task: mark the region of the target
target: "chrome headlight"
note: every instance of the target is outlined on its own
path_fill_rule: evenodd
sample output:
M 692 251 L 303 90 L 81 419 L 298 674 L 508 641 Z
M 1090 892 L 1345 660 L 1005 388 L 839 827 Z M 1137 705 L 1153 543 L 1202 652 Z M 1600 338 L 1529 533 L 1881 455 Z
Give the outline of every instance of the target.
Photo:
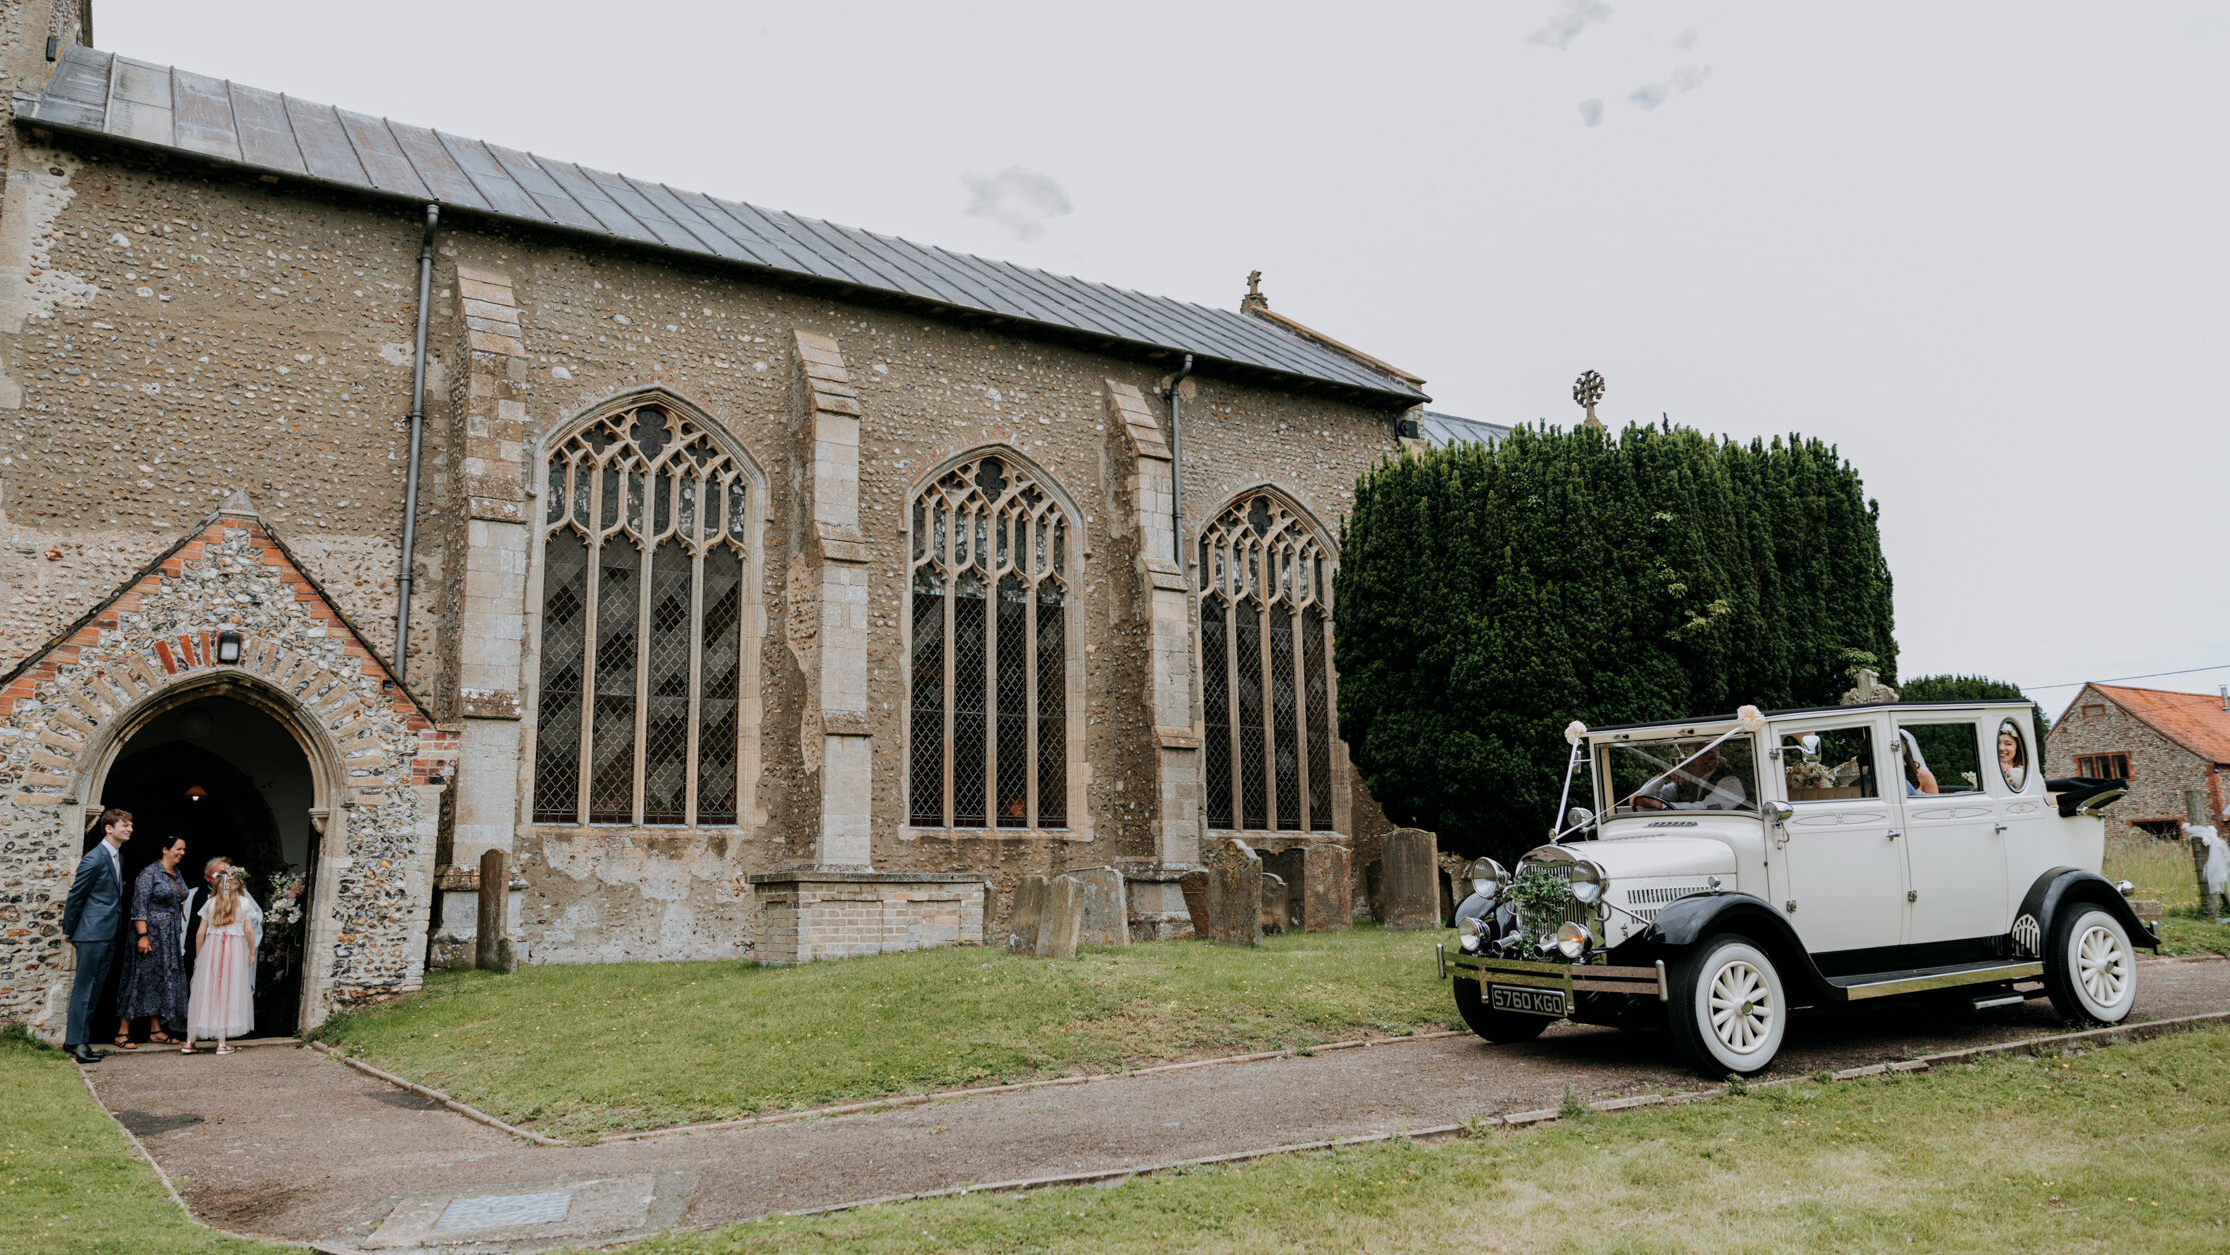
M 1592 905 L 1601 899 L 1607 884 L 1608 876 L 1604 869 L 1590 860 L 1577 859 L 1571 864 L 1568 874 L 1570 891 L 1579 903 Z
M 1590 938 L 1586 929 L 1576 923 L 1566 922 L 1560 926 L 1556 935 L 1556 949 L 1566 958 L 1576 960 L 1582 958 L 1589 950 Z
M 1490 858 L 1482 858 L 1474 861 L 1466 871 L 1474 893 L 1486 896 L 1491 899 L 1498 897 L 1503 886 L 1507 883 L 1508 876 L 1502 865 Z

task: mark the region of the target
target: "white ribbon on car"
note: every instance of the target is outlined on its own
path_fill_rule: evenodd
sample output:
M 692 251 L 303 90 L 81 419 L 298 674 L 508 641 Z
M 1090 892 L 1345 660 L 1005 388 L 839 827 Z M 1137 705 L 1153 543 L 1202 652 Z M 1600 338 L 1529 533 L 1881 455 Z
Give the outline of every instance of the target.
M 2226 882 L 2230 882 L 2230 846 L 2212 825 L 2191 825 L 2187 822 L 2182 825 L 2187 838 L 2198 842 L 2207 850 L 2201 874 L 2209 892 L 2219 896 L 2225 892 Z
M 1756 705 L 1742 705 L 1736 713 L 1737 726 L 1718 736 L 1660 774 L 1659 779 L 1672 775 L 1739 733 L 1757 734 L 1766 728 L 1766 718 Z M 1577 764 L 1581 740 L 1588 732 L 1584 724 L 1575 719 L 1565 730 L 1566 739 L 1573 745 L 1572 764 Z M 1553 833 L 1549 841 L 1552 845 L 1593 822 L 1595 817 L 1591 815 L 1588 821 L 1571 825 Z M 1572 767 L 1568 766 L 1564 798 L 1560 800 L 1559 819 L 1563 816 L 1564 802 L 1568 801 Z

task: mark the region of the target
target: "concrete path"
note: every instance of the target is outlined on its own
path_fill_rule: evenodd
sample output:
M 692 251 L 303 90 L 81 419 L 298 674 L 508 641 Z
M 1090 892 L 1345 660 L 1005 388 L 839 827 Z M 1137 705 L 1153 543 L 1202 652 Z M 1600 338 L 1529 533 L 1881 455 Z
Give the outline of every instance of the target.
M 103 1102 L 149 1147 L 197 1214 L 219 1227 L 352 1250 L 433 1248 L 460 1252 L 524 1249 L 565 1240 L 607 1242 L 677 1225 L 696 1226 L 962 1185 L 1147 1165 L 1321 1139 L 1385 1133 L 1557 1105 L 1568 1084 L 1587 1100 L 1700 1088 L 1701 1080 L 1676 1064 L 1662 1036 L 1564 1025 L 1525 1045 L 1494 1047 L 1466 1035 L 982 1097 L 872 1113 L 583 1148 L 536 1148 L 373 1080 L 313 1051 L 274 1045 L 221 1058 L 138 1051 L 87 1069 Z M 1957 1021 L 1898 1007 L 1796 1021 L 1775 1073 L 1801 1075 L 2058 1032 L 2047 1003 L 2041 1000 Z M 2230 960 L 2145 961 L 2134 1022 L 2230 1009 Z

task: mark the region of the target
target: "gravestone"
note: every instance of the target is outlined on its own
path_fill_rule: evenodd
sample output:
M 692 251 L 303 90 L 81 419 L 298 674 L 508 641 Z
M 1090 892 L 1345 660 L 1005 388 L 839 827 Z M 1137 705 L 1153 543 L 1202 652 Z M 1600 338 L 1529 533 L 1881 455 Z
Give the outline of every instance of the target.
M 1075 956 L 1084 911 L 1085 885 L 1072 876 L 1064 875 L 1045 883 L 1042 898 L 1043 906 L 1038 925 L 1034 952 L 1037 957 L 1067 959 Z
M 509 879 L 505 855 L 501 850 L 489 849 L 481 856 L 475 941 L 475 966 L 481 970 L 507 972 L 516 971 L 516 961 L 512 943 L 508 935 L 508 913 Z
M 1328 844 L 1311 844 L 1302 849 L 1303 874 L 1297 915 L 1304 930 L 1311 932 L 1345 929 L 1351 927 L 1353 914 L 1352 863 L 1351 852 L 1347 847 Z
M 1207 859 L 1207 928 L 1203 935 L 1207 940 L 1224 944 L 1257 945 L 1261 941 L 1262 873 L 1260 859 L 1245 842 L 1226 838 Z
M 1118 869 L 1111 867 L 1094 867 L 1066 873 L 1084 886 L 1083 912 L 1078 944 L 1127 945 L 1129 938 L 1127 917 L 1128 903 L 1124 876 Z
M 1265 931 L 1301 931 L 1304 926 L 1301 910 L 1305 893 L 1306 876 L 1303 850 L 1299 845 L 1278 851 L 1257 851 L 1262 860 L 1265 874 L 1277 876 L 1284 885 L 1285 912 L 1282 916 L 1264 915 Z
M 1399 828 L 1385 834 L 1381 839 L 1381 891 L 1384 926 L 1390 929 L 1417 929 L 1438 927 L 1441 922 L 1440 903 L 1442 892 L 1435 833 L 1412 828 Z
M 1017 884 L 1008 921 L 1008 949 L 1014 954 L 1035 954 L 1047 893 L 1047 879 L 1041 876 L 1026 876 Z
M 1194 870 L 1183 875 L 1178 883 L 1191 921 L 1194 936 L 1205 938 L 1209 936 L 1208 894 L 1209 875 L 1205 870 Z
M 1264 871 L 1261 876 L 1262 891 L 1260 909 L 1261 925 L 1264 935 L 1282 934 L 1289 929 L 1288 913 L 1289 907 L 1288 888 L 1284 878 L 1272 872 Z

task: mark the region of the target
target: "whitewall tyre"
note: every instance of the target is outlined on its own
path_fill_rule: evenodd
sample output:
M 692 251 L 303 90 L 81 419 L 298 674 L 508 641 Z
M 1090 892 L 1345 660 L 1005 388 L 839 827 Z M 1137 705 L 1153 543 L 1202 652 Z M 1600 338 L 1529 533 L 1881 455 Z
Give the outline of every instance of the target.
M 2133 1008 L 2136 990 L 2135 952 L 2124 925 L 2105 908 L 2077 902 L 2066 907 L 2055 922 L 2046 954 L 2046 987 L 2053 1006 L 2062 1018 L 2079 1023 L 2106 1025 L 2122 1022 Z
M 1671 983 L 1670 1028 L 1686 1054 L 1707 1076 L 1749 1075 L 1765 1069 L 1777 1054 L 1785 1037 L 1789 1010 L 1785 987 L 1771 957 L 1739 935 L 1706 939 L 1677 962 Z

